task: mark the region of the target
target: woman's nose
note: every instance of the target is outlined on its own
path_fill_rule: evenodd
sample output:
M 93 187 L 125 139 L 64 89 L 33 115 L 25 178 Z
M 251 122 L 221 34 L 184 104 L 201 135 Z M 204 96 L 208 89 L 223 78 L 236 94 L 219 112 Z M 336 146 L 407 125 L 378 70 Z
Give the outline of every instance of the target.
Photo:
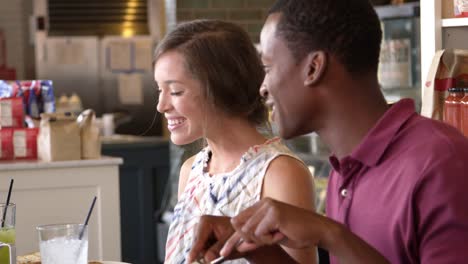
M 260 88 L 260 94 L 263 98 L 267 98 L 268 96 L 268 91 L 265 84 L 262 84 Z
M 170 106 L 170 104 L 166 98 L 165 97 L 162 91 L 159 95 L 157 105 L 157 111 L 161 113 L 166 113 Z

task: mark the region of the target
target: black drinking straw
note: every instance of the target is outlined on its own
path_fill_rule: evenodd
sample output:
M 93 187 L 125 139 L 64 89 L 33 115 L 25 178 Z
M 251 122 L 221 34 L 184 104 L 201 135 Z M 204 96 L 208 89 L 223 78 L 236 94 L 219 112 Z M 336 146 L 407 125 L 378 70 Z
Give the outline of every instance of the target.
M 1 226 L 3 229 L 5 222 L 7 210 L 10 200 L 12 189 L 14 181 L 15 180 L 11 179 L 9 189 L 7 196 L 6 204 L 4 209 L 3 214 Z
M 88 225 L 89 219 L 93 210 L 97 197 L 95 196 L 93 200 L 90 208 L 88 213 L 83 227 L 81 231 L 79 236 L 79 240 L 81 240 L 84 234 L 84 232 L 86 228 Z

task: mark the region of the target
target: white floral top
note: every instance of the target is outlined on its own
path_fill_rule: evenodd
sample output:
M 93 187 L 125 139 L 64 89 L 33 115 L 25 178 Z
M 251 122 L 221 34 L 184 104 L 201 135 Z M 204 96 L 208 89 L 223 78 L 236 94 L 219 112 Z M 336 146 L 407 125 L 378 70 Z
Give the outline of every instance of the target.
M 231 172 L 218 174 L 211 176 L 204 170 L 204 161 L 208 160 L 210 153 L 209 147 L 204 148 L 196 156 L 184 191 L 175 207 L 173 219 L 169 231 L 166 246 L 165 264 L 186 264 L 186 258 L 191 248 L 194 236 L 194 228 L 200 216 L 206 214 L 224 216 L 233 216 L 256 203 L 260 198 L 265 173 L 271 161 L 281 155 L 287 155 L 298 159 L 278 138 L 274 138 L 261 145 L 252 146 L 242 157 L 239 165 Z M 249 263 L 244 259 L 222 262 L 224 263 Z

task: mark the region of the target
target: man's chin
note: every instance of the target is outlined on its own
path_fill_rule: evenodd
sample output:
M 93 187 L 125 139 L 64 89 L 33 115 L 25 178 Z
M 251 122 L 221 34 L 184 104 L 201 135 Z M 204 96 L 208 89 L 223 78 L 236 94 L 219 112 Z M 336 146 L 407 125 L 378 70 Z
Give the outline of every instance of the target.
M 290 132 L 290 131 L 287 130 L 289 129 L 286 129 L 280 125 L 278 128 L 278 134 L 281 138 L 286 140 L 290 139 L 294 137 Z
M 293 129 L 289 128 L 289 129 L 284 126 L 278 125 L 278 135 L 283 139 L 287 140 L 292 139 L 296 137 L 308 134 L 311 132 L 304 131 L 300 131 L 297 129 Z

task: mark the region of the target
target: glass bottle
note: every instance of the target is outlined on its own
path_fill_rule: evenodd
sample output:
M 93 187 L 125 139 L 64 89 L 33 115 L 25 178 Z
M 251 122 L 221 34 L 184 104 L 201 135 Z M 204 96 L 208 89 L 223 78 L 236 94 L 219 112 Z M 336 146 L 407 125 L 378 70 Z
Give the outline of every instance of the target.
M 461 100 L 464 96 L 464 92 L 463 88 L 449 88 L 448 90 L 449 94 L 446 98 L 445 100 L 444 109 L 444 121 L 460 130 L 461 130 L 460 122 L 461 120 Z
M 468 137 L 468 88 L 464 88 L 464 96 L 461 100 L 461 125 L 460 123 L 461 129 L 462 131 L 465 136 Z

